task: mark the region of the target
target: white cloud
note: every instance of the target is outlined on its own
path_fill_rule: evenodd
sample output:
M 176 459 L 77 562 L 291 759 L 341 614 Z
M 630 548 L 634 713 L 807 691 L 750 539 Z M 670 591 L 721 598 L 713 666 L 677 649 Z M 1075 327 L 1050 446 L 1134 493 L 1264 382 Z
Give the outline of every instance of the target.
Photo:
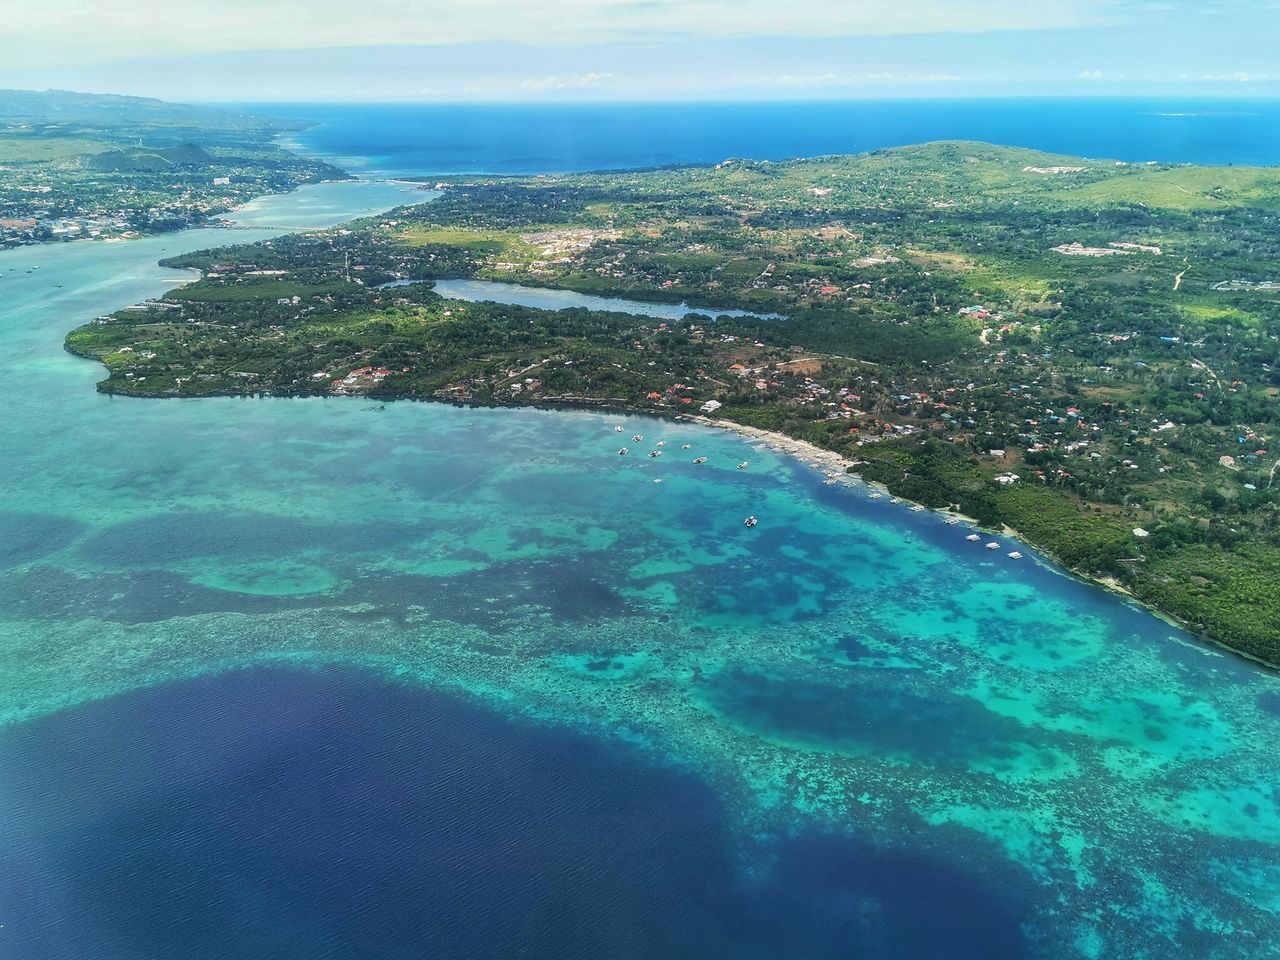
M 537 4 L 522 0 L 367 0 L 353 7 L 347 0 L 219 0 L 98 0 L 0 0 L 0 14 L 8 68 L 29 67 L 52 61 L 63 66 L 230 51 L 369 46 L 507 42 L 540 45 L 672 40 L 690 38 L 819 38 L 1049 29 L 1104 23 L 1114 12 L 1112 0 L 1080 0 L 1067 4 L 1038 4 L 1017 0 L 798 0 L 786 4 L 771 0 L 542 0 Z
M 900 73 L 889 71 L 854 74 L 830 72 L 807 74 L 788 74 L 754 79 L 745 78 L 743 84 L 778 88 L 807 89 L 853 87 L 881 84 L 919 84 L 956 82 L 962 79 L 955 75 L 939 73 Z
M 1098 70 L 1084 70 L 1079 73 L 1078 78 L 1087 81 L 1099 81 L 1105 78 L 1102 71 Z
M 525 91 L 536 92 L 552 92 L 566 90 L 576 90 L 597 88 L 608 85 L 614 78 L 613 73 L 599 72 L 593 72 L 572 76 L 550 76 L 537 79 L 528 79 L 521 83 L 520 88 Z

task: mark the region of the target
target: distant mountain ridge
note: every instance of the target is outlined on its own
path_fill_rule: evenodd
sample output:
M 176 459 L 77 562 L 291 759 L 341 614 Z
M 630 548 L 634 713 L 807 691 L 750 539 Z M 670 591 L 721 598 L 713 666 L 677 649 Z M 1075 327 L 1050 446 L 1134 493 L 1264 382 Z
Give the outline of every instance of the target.
M 2 89 L 0 93 L 0 117 L 89 123 L 122 122 L 183 123 L 201 116 L 225 121 L 234 119 L 240 122 L 255 120 L 265 125 L 265 121 L 243 114 L 218 108 L 172 103 L 152 98 L 105 94 L 92 94 L 53 89 L 41 91 Z

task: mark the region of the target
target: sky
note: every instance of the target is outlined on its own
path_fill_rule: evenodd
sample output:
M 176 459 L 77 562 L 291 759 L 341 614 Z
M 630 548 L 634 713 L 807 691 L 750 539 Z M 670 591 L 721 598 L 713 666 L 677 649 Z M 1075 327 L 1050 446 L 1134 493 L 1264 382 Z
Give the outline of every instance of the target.
M 0 87 L 133 94 L 176 100 L 221 102 L 719 99 L 773 99 L 1057 95 L 1280 96 L 1280 0 L 588 0 L 102 0 L 0 0 Z

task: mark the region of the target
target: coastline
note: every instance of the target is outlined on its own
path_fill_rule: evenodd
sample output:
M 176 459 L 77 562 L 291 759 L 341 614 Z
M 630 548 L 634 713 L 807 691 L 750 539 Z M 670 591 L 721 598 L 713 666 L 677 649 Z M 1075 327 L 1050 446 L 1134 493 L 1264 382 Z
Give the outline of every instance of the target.
M 820 471 L 833 471 L 843 477 L 849 477 L 904 504 L 958 519 L 974 530 L 1016 538 L 1051 564 L 1055 570 L 1120 597 L 1201 642 L 1236 655 L 1273 671 L 1280 671 L 1280 662 L 1274 662 L 1215 638 L 1200 628 L 1144 600 L 1113 575 L 1094 574 L 1067 564 L 1050 549 L 1008 525 L 988 526 L 953 509 L 932 507 L 901 497 L 885 484 L 865 479 L 856 469 L 857 461 L 837 452 L 783 433 L 722 419 L 635 407 L 618 399 L 567 396 L 560 398 L 545 398 L 539 405 L 601 410 L 612 409 L 676 419 L 729 430 L 751 441 L 766 443 L 772 448 Z M 426 189 L 425 180 L 400 176 L 386 176 L 373 179 L 347 173 L 346 182 L 379 182 L 421 189 Z M 393 395 L 368 395 L 367 399 L 376 402 L 398 399 L 416 399 L 457 402 L 447 397 L 400 398 Z M 288 196 L 305 184 L 295 184 L 289 191 L 255 197 L 234 209 L 241 210 L 265 196 Z M 147 394 L 103 390 L 100 382 L 98 390 L 112 395 L 142 397 Z M 561 290 L 566 288 L 516 281 L 533 289 Z M 500 407 L 519 407 L 527 405 L 497 402 L 482 405 Z M 211 393 L 185 397 L 175 393 L 169 397 L 190 399 L 216 395 Z M 75 355 L 101 362 L 101 358 L 67 349 Z M 292 145 L 291 152 L 306 157 L 309 153 Z M 635 295 L 609 292 L 590 294 L 598 296 Z M 306 232 L 307 227 L 285 227 L 290 232 Z M 233 227 L 215 218 L 213 225 Z
M 1195 640 L 1228 654 L 1242 658 L 1272 673 L 1280 675 L 1280 663 L 1273 662 L 1219 640 L 1199 630 L 1193 625 L 1145 601 L 1114 577 L 1089 573 L 1064 562 L 1051 551 L 1010 526 L 1002 524 L 999 529 L 985 525 L 973 518 L 955 511 L 929 507 L 899 496 L 900 504 L 911 506 L 923 506 L 925 510 L 940 516 L 955 517 L 973 530 L 1015 538 L 1048 560 L 1050 568 L 1074 579 L 1119 597 Z M 768 444 L 771 448 L 817 469 L 824 467 L 836 468 L 869 487 L 897 496 L 882 484 L 866 480 L 857 472 L 853 461 L 839 453 L 784 434 L 726 420 L 718 420 L 698 415 L 683 415 L 683 420 L 718 428 Z
M 722 419 L 715 419 L 696 414 L 671 413 L 633 406 L 617 399 L 584 397 L 548 398 L 537 404 L 476 403 L 438 396 L 408 397 L 365 395 L 336 397 L 328 393 L 273 394 L 211 393 L 192 396 L 118 393 L 102 390 L 103 380 L 96 385 L 98 391 L 117 397 L 144 400 L 196 400 L 214 397 L 297 399 L 360 399 L 380 403 L 407 401 L 498 409 L 526 409 L 604 411 L 644 415 L 670 421 L 693 423 L 731 432 L 748 440 L 765 443 L 776 451 L 817 470 L 831 469 L 898 501 L 895 505 L 918 506 L 938 516 L 953 517 L 974 531 L 1016 538 L 1047 561 L 1049 569 L 1115 596 L 1153 616 L 1197 642 L 1242 659 L 1280 676 L 1280 665 L 1210 636 L 1189 623 L 1141 598 L 1112 576 L 1096 575 L 1067 564 L 1049 549 L 1006 524 L 996 528 L 955 510 L 931 507 L 894 494 L 885 484 L 864 479 L 856 470 L 854 461 L 837 452 L 782 433 Z M 64 341 L 64 349 L 73 355 L 102 365 L 102 358 L 72 350 Z
M 300 160 L 326 164 L 342 176 L 337 177 L 313 176 L 294 183 L 286 190 L 263 191 L 221 212 L 204 214 L 197 219 L 168 228 L 154 229 L 132 229 L 121 232 L 97 236 L 82 236 L 43 240 L 33 243 L 24 243 L 9 247 L 0 247 L 0 250 L 38 250 L 69 243 L 120 243 L 150 237 L 179 233 L 188 230 L 212 228 L 238 229 L 234 222 L 228 222 L 228 218 L 263 198 L 287 196 L 310 184 L 329 182 L 348 182 L 368 179 L 373 182 L 397 182 L 395 178 L 379 177 L 361 178 L 321 157 L 308 154 L 305 150 L 283 145 L 279 139 L 285 134 L 279 134 L 272 139 L 282 151 Z

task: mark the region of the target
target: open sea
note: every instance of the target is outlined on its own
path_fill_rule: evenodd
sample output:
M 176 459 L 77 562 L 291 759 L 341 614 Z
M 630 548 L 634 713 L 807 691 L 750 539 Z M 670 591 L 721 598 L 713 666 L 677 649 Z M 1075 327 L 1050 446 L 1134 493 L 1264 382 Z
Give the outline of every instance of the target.
M 1280 100 L 1016 99 L 997 100 L 915 100 L 736 103 L 669 103 L 534 105 L 385 104 L 381 105 L 253 105 L 246 107 L 315 124 L 288 141 L 360 174 L 406 176 L 459 173 L 526 174 L 714 163 L 730 157 L 771 160 L 861 152 L 937 140 L 977 140 L 1080 156 L 1141 162 L 1256 165 L 1280 165 Z
M 549 170 L 832 151 L 955 134 L 1134 159 L 1276 161 L 1275 106 L 1170 109 L 1145 120 L 1168 136 L 1120 135 L 1126 104 L 1093 113 L 1078 142 L 1047 126 L 978 130 L 972 104 L 916 105 L 939 123 L 836 135 L 812 118 L 891 107 L 820 105 L 788 127 L 780 105 L 707 113 L 683 105 L 667 130 L 651 108 L 623 108 L 601 128 L 601 108 L 290 108 L 323 121 L 299 139 L 328 156 L 360 157 L 366 181 L 318 185 L 249 206 L 236 233 L 210 228 L 122 243 L 74 243 L 0 253 L 0 420 L 6 455 L 0 494 L 0 957 L 15 960 L 276 960 L 705 958 L 709 960 L 1060 960 L 1280 958 L 1280 680 L 1058 570 L 1016 541 L 987 552 L 954 527 L 723 431 L 639 416 L 318 399 L 133 400 L 96 394 L 101 368 L 62 351 L 70 327 L 161 292 L 187 275 L 155 265 L 166 254 L 344 221 L 425 197 L 376 177 L 464 170 Z M 618 426 L 674 451 L 661 461 L 617 457 Z

